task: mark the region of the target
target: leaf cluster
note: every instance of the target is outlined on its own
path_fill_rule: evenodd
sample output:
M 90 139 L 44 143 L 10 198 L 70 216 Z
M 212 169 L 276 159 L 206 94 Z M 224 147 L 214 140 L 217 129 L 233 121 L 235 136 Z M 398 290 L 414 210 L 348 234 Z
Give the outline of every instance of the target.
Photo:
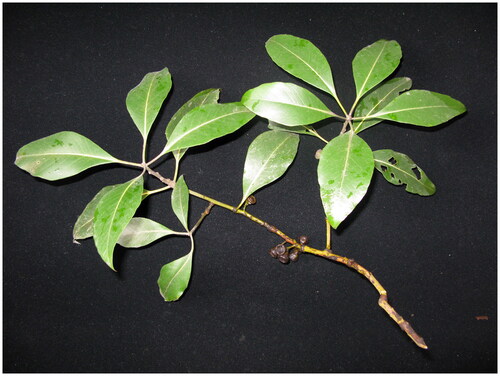
M 174 235 L 189 237 L 190 249 L 186 255 L 163 266 L 158 281 L 160 292 L 166 301 L 178 300 L 188 286 L 191 273 L 194 248 L 194 233 L 203 218 L 192 227 L 188 221 L 190 194 L 225 208 L 244 209 L 255 192 L 280 178 L 291 165 L 296 155 L 301 135 L 313 136 L 325 143 L 319 158 L 317 173 L 320 195 L 326 217 L 333 228 L 337 228 L 365 196 L 375 170 L 380 172 L 390 184 L 405 185 L 408 192 L 424 196 L 435 193 L 435 186 L 420 167 L 407 155 L 387 149 L 373 151 L 359 134 L 382 121 L 391 121 L 419 126 L 430 127 L 446 122 L 465 111 L 464 104 L 448 96 L 424 90 L 410 90 L 413 81 L 405 77 L 389 78 L 401 62 L 402 52 L 397 41 L 380 40 L 364 48 L 355 55 L 352 66 L 357 98 L 347 112 L 338 95 L 329 63 L 321 51 L 308 40 L 289 35 L 275 35 L 266 42 L 266 50 L 273 61 L 286 72 L 332 96 L 340 110 L 340 115 L 334 112 L 309 90 L 293 83 L 279 82 L 265 83 L 244 93 L 240 102 L 219 103 L 220 89 L 206 89 L 196 94 L 177 110 L 165 128 L 165 146 L 155 158 L 146 161 L 147 139 L 152 126 L 172 87 L 172 76 L 167 68 L 146 74 L 142 81 L 127 94 L 126 107 L 143 140 L 142 162 L 125 161 L 112 156 L 91 140 L 75 132 L 65 131 L 34 141 L 20 148 L 16 157 L 16 165 L 34 176 L 49 180 L 64 179 L 95 166 L 114 163 L 139 168 L 140 174 L 132 180 L 105 187 L 95 194 L 76 221 L 73 232 L 75 241 L 92 237 L 100 257 L 114 271 L 113 256 L 117 244 L 130 248 L 143 247 L 163 237 Z M 189 190 L 184 176 L 179 176 L 180 161 L 188 150 L 234 132 L 246 124 L 256 115 L 268 119 L 270 128 L 255 138 L 248 149 L 242 175 L 242 197 L 236 208 Z M 134 216 L 147 196 L 171 190 L 170 205 L 181 226 L 181 230 L 174 230 L 147 218 Z M 314 124 L 328 118 L 338 120 L 341 128 L 338 136 L 328 141 L 320 135 Z M 173 179 L 164 179 L 151 166 L 170 152 L 175 160 Z M 157 177 L 166 184 L 164 188 L 149 192 L 143 183 L 148 174 Z

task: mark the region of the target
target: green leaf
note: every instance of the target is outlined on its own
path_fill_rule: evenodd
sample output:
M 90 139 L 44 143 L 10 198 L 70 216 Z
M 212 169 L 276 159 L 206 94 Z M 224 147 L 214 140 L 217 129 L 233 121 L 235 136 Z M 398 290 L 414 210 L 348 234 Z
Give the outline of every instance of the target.
M 167 139 L 169 139 L 172 132 L 175 128 L 181 119 L 191 110 L 204 104 L 217 103 L 220 93 L 220 89 L 207 89 L 197 94 L 180 107 L 179 109 L 172 117 L 166 128 L 165 134 Z M 174 157 L 179 160 L 180 160 L 187 150 L 188 149 L 181 149 L 173 152 Z
M 164 68 L 163 70 L 146 74 L 142 81 L 128 93 L 126 100 L 126 105 L 132 119 L 142 135 L 144 139 L 146 139 L 153 123 L 157 116 L 163 103 L 171 89 L 172 85 L 171 75 L 168 69 Z
M 356 89 L 357 99 L 381 82 L 391 74 L 396 69 L 400 62 L 402 56 L 402 52 L 399 44 L 395 41 L 380 40 L 364 48 L 357 53 L 352 63 L 353 73 Z
M 243 197 L 240 205 L 245 201 L 247 197 L 262 187 L 271 183 L 276 180 L 284 174 L 293 161 L 297 152 L 299 141 L 299 136 L 288 132 L 272 131 L 268 131 L 257 136 L 248 149 L 244 167 L 243 180 Z
M 189 190 L 183 176 L 178 178 L 171 196 L 171 202 L 172 208 L 175 214 L 185 229 L 189 231 L 188 224 L 189 200 Z
M 165 301 L 175 301 L 180 298 L 188 286 L 191 274 L 192 266 L 192 258 L 194 250 L 194 241 L 192 236 L 190 234 L 191 245 L 191 249 L 188 254 L 174 261 L 167 264 L 162 267 L 158 281 L 159 290 Z
M 107 186 L 101 189 L 87 205 L 83 211 L 78 218 L 74 226 L 73 233 L 73 239 L 85 239 L 93 236 L 93 227 L 94 213 L 101 198 L 113 188 L 117 187 L 117 185 L 110 185 L 112 186 Z
M 411 90 L 397 97 L 381 110 L 369 117 L 377 118 L 415 125 L 429 127 L 441 124 L 465 112 L 466 108 L 462 103 L 446 95 L 424 90 Z
M 268 128 L 272 130 L 274 130 L 286 132 L 296 133 L 298 134 L 311 135 L 310 131 L 309 133 L 306 127 L 302 126 L 288 126 L 271 121 L 269 121 L 268 124 Z
M 125 183 L 117 185 L 102 197 L 98 204 L 94 214 L 94 239 L 98 252 L 103 260 L 111 269 L 115 270 L 113 264 L 113 255 L 115 246 L 121 234 L 128 224 L 134 215 L 142 200 L 143 184 L 143 178 L 142 175 L 137 178 Z
M 327 60 L 320 50 L 308 40 L 290 35 L 283 34 L 271 37 L 266 43 L 266 50 L 273 61 L 280 67 L 292 75 L 336 97 L 336 93 L 333 80 L 331 69 Z
M 369 146 L 358 136 L 354 132 L 350 131 L 334 138 L 322 150 L 318 166 L 318 178 L 322 203 L 329 222 L 334 229 L 351 213 L 367 192 L 372 176 L 374 168 L 374 161 L 373 154 Z
M 165 265 L 161 269 L 158 281 L 159 290 L 165 301 L 176 301 L 182 296 L 189 283 L 192 267 L 192 261 L 193 249 L 188 254 L 176 260 Z
M 411 88 L 412 82 L 410 78 L 402 77 L 392 79 L 381 85 L 363 97 L 356 107 L 354 117 L 362 117 L 369 116 L 380 110 L 388 104 L 402 92 Z M 383 121 L 379 119 L 370 119 L 368 120 L 359 120 L 353 122 L 353 127 L 355 132 L 358 133 Z
M 260 116 L 281 124 L 291 126 L 311 124 L 333 116 L 333 114 L 316 96 L 309 91 L 301 87 L 291 83 L 274 82 L 264 84 L 249 90 L 243 95 L 242 102 L 246 107 Z
M 172 132 L 163 153 L 171 151 L 178 150 L 207 143 L 217 138 L 224 136 L 233 132 L 240 128 L 256 116 L 239 103 L 226 103 L 224 104 L 207 104 L 196 108 L 188 112 L 179 122 Z
M 147 218 L 139 217 L 133 217 L 130 221 L 119 237 L 117 243 L 124 247 L 131 248 L 138 248 L 149 244 L 163 237 L 174 234 L 179 234 L 179 233 L 170 229 L 159 223 Z
M 434 185 L 421 168 L 416 165 L 407 155 L 388 149 L 378 150 L 373 152 L 374 157 L 375 167 L 384 177 L 390 184 L 399 185 L 406 184 L 406 191 L 423 196 L 429 196 L 435 193 L 436 189 Z
M 16 156 L 15 164 L 20 168 L 28 172 L 33 176 L 53 181 L 73 176 L 89 168 L 100 165 L 119 162 L 119 160 L 109 154 L 92 141 L 85 137 L 77 133 L 68 131 L 63 131 L 32 142 L 19 149 Z

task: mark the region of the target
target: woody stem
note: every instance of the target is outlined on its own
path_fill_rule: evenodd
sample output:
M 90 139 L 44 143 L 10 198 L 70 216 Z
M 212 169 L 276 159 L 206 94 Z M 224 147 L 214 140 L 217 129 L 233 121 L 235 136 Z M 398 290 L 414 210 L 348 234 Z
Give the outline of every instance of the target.
M 276 227 L 249 213 L 245 210 L 227 204 L 192 190 L 188 190 L 190 194 L 211 203 L 210 207 L 206 209 L 207 215 L 212 205 L 218 206 L 237 214 L 242 215 L 254 222 L 264 227 L 269 231 L 280 237 L 286 242 L 299 249 L 303 252 L 313 254 L 342 264 L 356 271 L 362 275 L 373 285 L 380 295 L 378 302 L 379 305 L 400 327 L 413 341 L 418 347 L 425 349 L 429 349 L 422 337 L 418 335 L 408 322 L 400 315 L 396 311 L 388 302 L 387 292 L 373 274 L 352 259 L 334 254 L 330 249 L 321 250 L 305 245 L 299 243 L 298 241 L 284 233 Z M 154 171 L 146 166 L 148 172 L 169 186 L 173 185 L 171 180 L 162 177 L 159 173 Z

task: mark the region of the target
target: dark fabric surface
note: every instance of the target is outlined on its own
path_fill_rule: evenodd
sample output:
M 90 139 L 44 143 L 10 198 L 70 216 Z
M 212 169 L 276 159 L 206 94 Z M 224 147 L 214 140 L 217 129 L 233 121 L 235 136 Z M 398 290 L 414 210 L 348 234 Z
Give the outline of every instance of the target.
M 3 111 L 3 372 L 496 372 L 497 368 L 497 119 L 497 43 L 496 4 L 322 4 L 35 4 L 4 4 Z M 138 162 L 142 141 L 125 108 L 125 97 L 147 72 L 170 68 L 175 86 L 151 135 L 150 158 L 164 147 L 164 127 L 175 111 L 196 92 L 216 86 L 222 89 L 221 102 L 238 101 L 246 90 L 265 82 L 286 81 L 306 86 L 336 110 L 332 99 L 283 72 L 268 57 L 263 44 L 270 36 L 287 32 L 311 40 L 330 60 L 339 97 L 349 106 L 354 98 L 351 62 L 357 51 L 381 38 L 398 40 L 403 50 L 403 61 L 396 74 L 413 78 L 413 88 L 441 92 L 464 102 L 469 113 L 445 125 L 430 129 L 386 123 L 361 133 L 373 149 L 390 148 L 410 155 L 436 184 L 437 194 L 423 199 L 387 183 L 377 172 L 367 197 L 333 237 L 334 249 L 371 270 L 388 291 L 390 301 L 427 341 L 430 351 L 419 350 L 377 305 L 378 294 L 366 280 L 346 267 L 306 254 L 296 264 L 282 265 L 266 254 L 280 239 L 250 221 L 215 208 L 197 233 L 193 272 L 189 289 L 179 302 L 166 304 L 159 295 L 156 283 L 160 267 L 189 251 L 188 239 L 173 237 L 139 250 L 116 249 L 116 274 L 100 260 L 92 240 L 72 244 L 72 227 L 79 213 L 102 186 L 131 180 L 137 171 L 118 167 L 101 167 L 53 184 L 32 177 L 14 166 L 15 152 L 28 142 L 66 129 L 88 136 L 115 157 Z M 318 139 L 302 137 L 296 162 L 280 181 L 260 191 L 251 212 L 293 236 L 308 235 L 313 246 L 324 247 L 324 223 L 316 176 L 315 151 L 323 146 Z M 180 167 L 191 189 L 235 205 L 240 200 L 242 170 L 248 144 L 267 127 L 264 119 L 256 118 L 236 133 L 188 152 Z M 152 197 L 138 212 L 170 227 L 179 228 L 169 206 L 170 193 Z M 330 139 L 339 133 L 339 123 L 326 122 L 320 132 Z M 197 219 L 206 203 L 192 198 L 191 222 Z M 172 176 L 172 158 L 158 167 L 165 176 Z M 150 178 L 147 184 L 151 189 L 161 186 Z

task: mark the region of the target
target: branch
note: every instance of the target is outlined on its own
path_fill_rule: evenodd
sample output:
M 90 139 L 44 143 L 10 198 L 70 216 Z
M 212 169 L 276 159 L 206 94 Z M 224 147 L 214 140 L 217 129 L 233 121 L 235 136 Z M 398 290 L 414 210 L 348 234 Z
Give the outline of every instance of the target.
M 400 327 L 414 342 L 418 346 L 424 349 L 428 349 L 423 338 L 418 335 L 408 322 L 404 320 L 388 302 L 387 292 L 384 287 L 380 284 L 373 274 L 353 260 L 346 257 L 333 254 L 330 249 L 321 250 L 310 247 L 285 234 L 281 230 L 244 210 L 224 203 L 189 189 L 189 193 L 194 196 L 209 202 L 210 204 L 202 214 L 200 219 L 191 232 L 192 232 L 209 212 L 214 205 L 227 209 L 236 214 L 242 215 L 256 223 L 264 227 L 270 232 L 274 233 L 288 243 L 302 252 L 309 253 L 343 264 L 359 273 L 369 280 L 379 293 L 380 297 L 378 303 L 379 305 Z M 171 180 L 163 177 L 158 173 L 154 171 L 146 165 L 145 167 L 148 173 L 156 177 L 165 184 L 172 187 L 176 184 Z
M 386 311 L 386 312 L 400 327 L 420 348 L 428 349 L 423 338 L 417 334 L 408 322 L 404 320 L 388 302 L 387 291 L 374 276 L 373 274 L 353 260 L 342 256 L 335 255 L 329 250 L 319 250 L 306 246 L 303 247 L 303 252 L 314 254 L 345 265 L 361 274 L 372 283 L 372 285 L 376 288 L 380 295 L 378 302 L 379 306 Z

